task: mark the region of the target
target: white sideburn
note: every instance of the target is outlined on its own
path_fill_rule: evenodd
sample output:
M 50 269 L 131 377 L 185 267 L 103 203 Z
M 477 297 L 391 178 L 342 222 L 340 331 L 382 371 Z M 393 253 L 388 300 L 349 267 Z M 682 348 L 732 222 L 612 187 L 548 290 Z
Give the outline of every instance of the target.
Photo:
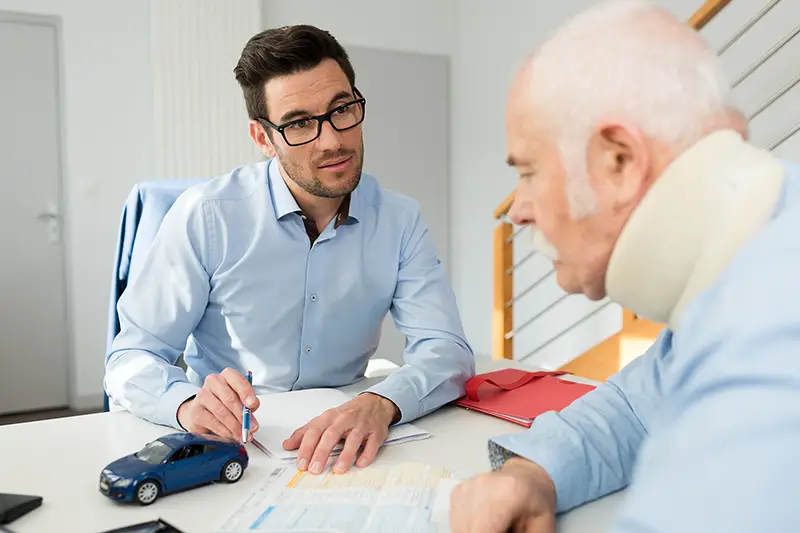
M 666 322 L 673 331 L 677 330 L 681 315 L 687 304 L 712 283 L 748 238 L 759 230 L 771 218 L 782 191 L 784 171 L 777 159 L 768 151 L 749 145 L 733 130 L 724 130 L 711 133 L 683 152 L 666 168 L 636 208 L 620 235 L 611 256 L 606 276 L 606 289 L 609 297 L 623 307 L 644 318 L 658 322 Z

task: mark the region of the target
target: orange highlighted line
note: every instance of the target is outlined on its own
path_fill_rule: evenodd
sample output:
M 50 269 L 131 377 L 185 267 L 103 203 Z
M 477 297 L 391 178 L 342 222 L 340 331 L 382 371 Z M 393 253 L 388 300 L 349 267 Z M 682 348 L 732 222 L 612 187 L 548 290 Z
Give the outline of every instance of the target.
M 287 484 L 287 488 L 294 488 L 296 485 L 298 483 L 305 473 L 304 471 L 298 471 L 291 481 Z

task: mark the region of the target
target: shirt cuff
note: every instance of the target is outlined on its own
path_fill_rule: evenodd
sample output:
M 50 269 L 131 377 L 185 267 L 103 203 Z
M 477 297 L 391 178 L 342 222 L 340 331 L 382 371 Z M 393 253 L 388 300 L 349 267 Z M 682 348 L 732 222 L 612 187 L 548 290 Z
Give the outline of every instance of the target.
M 413 393 L 412 388 L 408 386 L 401 380 L 391 379 L 395 376 L 389 376 L 387 379 L 364 391 L 366 393 L 372 393 L 383 397 L 391 401 L 396 405 L 400 412 L 400 419 L 395 425 L 411 422 L 420 416 L 421 410 L 419 399 Z
M 535 438 L 529 433 L 523 433 L 496 437 L 491 439 L 494 444 L 501 447 L 507 451 L 509 455 L 515 455 L 534 462 L 546 471 L 550 477 L 556 489 L 557 507 L 556 511 L 560 513 L 571 509 L 585 503 L 582 499 L 582 493 L 577 489 L 590 482 L 586 477 L 585 464 L 578 450 L 571 449 L 573 445 L 559 435 L 554 435 L 552 439 L 548 435 L 538 434 Z
M 198 393 L 200 387 L 188 382 L 176 382 L 171 385 L 162 396 L 158 404 L 156 409 L 154 422 L 180 430 L 184 430 L 178 421 L 177 416 L 178 409 L 182 403 Z

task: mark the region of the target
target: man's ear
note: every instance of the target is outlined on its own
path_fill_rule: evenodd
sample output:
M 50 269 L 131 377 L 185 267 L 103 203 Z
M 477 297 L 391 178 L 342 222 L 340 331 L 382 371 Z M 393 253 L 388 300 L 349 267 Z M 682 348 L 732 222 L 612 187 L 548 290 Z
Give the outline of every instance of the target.
M 588 174 L 600 183 L 595 184 L 609 191 L 614 196 L 614 207 L 621 207 L 637 200 L 645 184 L 650 161 L 650 157 L 644 136 L 639 129 L 619 122 L 606 122 L 598 125 L 589 140 L 587 151 Z
M 262 153 L 268 158 L 273 158 L 277 155 L 272 141 L 263 126 L 256 120 L 251 120 L 249 124 L 249 132 L 251 137 Z

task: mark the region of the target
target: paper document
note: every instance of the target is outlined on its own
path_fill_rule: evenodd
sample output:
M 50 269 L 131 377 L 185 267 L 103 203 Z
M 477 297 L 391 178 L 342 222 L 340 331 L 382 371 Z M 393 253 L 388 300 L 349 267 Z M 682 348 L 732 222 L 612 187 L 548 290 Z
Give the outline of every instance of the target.
M 467 474 L 414 463 L 405 463 L 392 466 L 371 466 L 364 469 L 355 469 L 340 475 L 332 474 L 329 470 L 318 477 L 287 466 L 279 466 L 270 471 L 262 485 L 234 510 L 217 531 L 221 533 L 231 533 L 257 531 L 273 532 L 390 533 L 449 533 L 449 495 L 457 483 L 467 478 Z
M 295 461 L 299 450 L 288 451 L 283 449 L 283 442 L 291 436 L 293 432 L 324 412 L 328 409 L 337 407 L 353 399 L 350 395 L 335 389 L 309 389 L 264 395 L 259 395 L 260 405 L 255 415 L 259 424 L 259 430 L 253 435 L 253 444 L 269 456 L 284 461 Z M 409 423 L 391 427 L 384 446 L 398 444 L 412 440 L 417 440 L 430 437 L 430 433 Z M 341 442 L 334 450 L 333 455 L 338 455 L 342 447 Z

